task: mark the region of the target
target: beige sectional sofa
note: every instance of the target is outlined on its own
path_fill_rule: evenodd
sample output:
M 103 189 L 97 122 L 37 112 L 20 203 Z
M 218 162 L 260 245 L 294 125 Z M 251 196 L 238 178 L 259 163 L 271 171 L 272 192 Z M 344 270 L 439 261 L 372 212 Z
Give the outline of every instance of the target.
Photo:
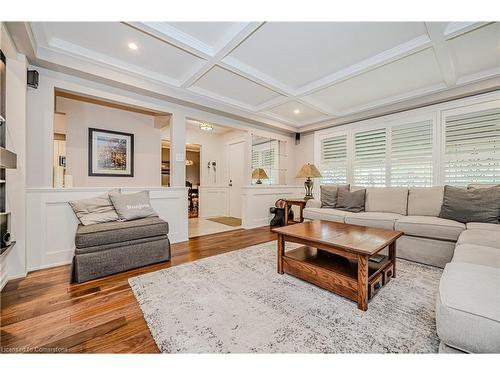
M 500 224 L 472 223 L 463 224 L 459 222 L 438 217 L 443 199 L 444 187 L 420 188 L 375 188 L 366 188 L 365 212 L 354 213 L 331 208 L 322 208 L 319 200 L 309 200 L 303 213 L 306 219 L 318 219 L 374 227 L 398 230 L 405 234 L 397 240 L 397 251 L 398 257 L 444 269 L 438 292 L 436 314 L 437 331 L 441 341 L 440 352 L 474 352 L 478 353 L 493 352 L 500 353 Z M 361 187 L 351 187 L 352 192 Z

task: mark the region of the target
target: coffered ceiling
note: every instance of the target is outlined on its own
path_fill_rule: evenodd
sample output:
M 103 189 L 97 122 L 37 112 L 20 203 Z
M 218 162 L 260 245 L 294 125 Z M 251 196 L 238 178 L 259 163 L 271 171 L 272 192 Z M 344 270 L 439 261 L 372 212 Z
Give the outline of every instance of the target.
M 478 82 L 498 82 L 500 75 L 500 24 L 479 22 L 440 22 L 436 23 L 414 22 L 297 22 L 177 22 L 37 23 L 22 23 L 30 37 L 32 63 L 50 67 L 62 67 L 118 82 L 128 75 L 143 83 L 143 88 L 169 97 L 291 131 L 307 129 L 360 113 L 438 93 L 443 93 Z

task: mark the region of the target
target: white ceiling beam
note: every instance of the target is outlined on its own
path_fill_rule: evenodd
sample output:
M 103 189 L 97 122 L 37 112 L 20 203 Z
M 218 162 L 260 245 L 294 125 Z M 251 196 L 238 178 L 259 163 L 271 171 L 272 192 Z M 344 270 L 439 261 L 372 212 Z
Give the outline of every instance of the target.
M 236 33 L 229 37 L 215 53 L 215 54 L 206 61 L 203 66 L 182 82 L 181 87 L 184 88 L 189 88 L 204 75 L 216 65 L 220 63 L 223 58 L 225 57 L 252 34 L 264 23 L 262 22 L 249 22 Z
M 444 31 L 444 35 L 447 40 L 451 39 L 481 27 L 492 22 L 450 22 L 447 26 Z
M 390 63 L 427 48 L 431 45 L 431 41 L 427 35 L 422 35 L 418 37 L 357 63 L 350 66 L 344 69 L 307 84 L 295 91 L 295 96 L 305 96 L 333 85 L 348 79 Z
M 123 23 L 137 30 L 147 34 L 201 58 L 207 60 L 211 58 L 215 53 L 212 47 L 171 26 L 164 22 L 125 22 Z
M 457 82 L 457 77 L 455 65 L 452 54 L 449 48 L 448 43 L 445 37 L 445 30 L 443 30 L 442 23 L 426 22 L 425 25 L 429 34 L 435 54 L 443 79 L 448 87 L 453 87 Z

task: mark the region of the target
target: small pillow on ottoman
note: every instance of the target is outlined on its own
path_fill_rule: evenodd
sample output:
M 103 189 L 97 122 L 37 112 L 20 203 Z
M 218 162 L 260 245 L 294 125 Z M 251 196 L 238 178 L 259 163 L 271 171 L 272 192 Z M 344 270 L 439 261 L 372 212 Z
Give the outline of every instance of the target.
M 444 191 L 443 202 L 439 216 L 440 218 L 449 219 L 464 223 L 471 222 L 476 222 L 498 224 L 500 212 L 500 187 L 473 189 L 468 190 L 446 185 Z
M 352 212 L 360 212 L 364 211 L 365 207 L 365 197 L 366 191 L 365 189 L 353 191 L 352 192 L 345 188 L 339 188 L 338 191 L 337 204 L 336 209 Z
M 141 191 L 141 192 L 130 194 L 110 194 L 110 198 L 120 220 L 131 220 L 154 216 L 158 216 L 150 204 L 149 191 Z
M 109 222 L 118 220 L 118 216 L 111 201 L 110 202 L 109 194 L 120 194 L 120 189 L 115 189 L 97 197 L 68 202 L 77 217 L 83 225 L 88 225 Z
M 349 184 L 345 185 L 322 185 L 320 186 L 321 192 L 321 207 L 324 208 L 335 208 L 337 203 L 337 201 L 338 189 L 342 188 L 349 189 Z

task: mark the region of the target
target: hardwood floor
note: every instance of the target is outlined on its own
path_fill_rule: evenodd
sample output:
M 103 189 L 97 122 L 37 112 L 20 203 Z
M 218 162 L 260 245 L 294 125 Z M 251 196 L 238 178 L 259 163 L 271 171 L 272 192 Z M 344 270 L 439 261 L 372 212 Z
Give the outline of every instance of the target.
M 145 322 L 138 304 L 127 281 L 130 277 L 154 271 L 276 239 L 276 235 L 267 227 L 248 230 L 238 230 L 195 238 L 172 246 L 172 257 L 171 261 L 141 268 L 76 285 L 70 285 L 70 266 L 64 266 L 32 272 L 25 278 L 8 282 L 0 295 L 1 312 L 0 329 L 0 353 L 17 352 L 51 352 L 130 353 L 158 353 L 157 348 Z

